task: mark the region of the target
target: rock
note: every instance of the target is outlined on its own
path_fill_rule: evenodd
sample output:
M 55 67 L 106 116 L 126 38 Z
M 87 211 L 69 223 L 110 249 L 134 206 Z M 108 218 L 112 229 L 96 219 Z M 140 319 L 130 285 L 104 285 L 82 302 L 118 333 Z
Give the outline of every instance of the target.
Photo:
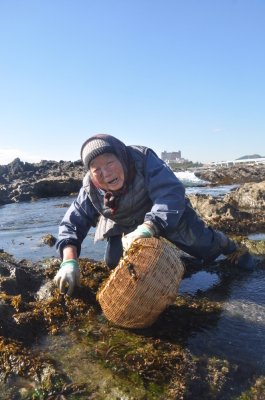
M 7 172 L 7 167 L 5 166 L 1 166 L 0 164 L 0 176 L 1 176 Z
M 59 205 L 55 206 L 58 208 L 69 208 L 70 206 L 70 204 L 64 203 Z
M 215 228 L 223 231 L 227 233 L 236 233 L 241 234 L 260 231 L 265 228 L 265 216 L 262 208 L 265 208 L 264 200 L 265 198 L 265 182 L 260 182 L 262 183 L 244 184 L 242 187 L 237 189 L 236 192 L 228 194 L 222 199 L 218 199 L 211 196 L 199 194 L 191 195 L 188 196 L 192 205 L 199 217 L 205 221 L 207 225 L 211 224 Z
M 194 172 L 195 176 L 206 181 L 213 183 L 217 185 L 240 184 L 244 183 L 253 182 L 257 183 L 260 182 L 265 181 L 265 165 L 239 165 L 241 166 L 222 167 L 218 167 L 214 169 L 210 169 L 198 171 Z
M 243 187 L 239 188 L 233 193 L 226 194 L 225 201 L 234 205 L 239 208 L 250 209 L 260 209 L 265 208 L 265 181 L 253 184 L 251 183 L 246 183 Z
M 0 283 L 0 293 L 5 293 L 5 294 L 14 296 L 21 295 L 22 301 L 32 301 L 34 298 L 33 293 L 38 291 L 42 284 L 44 280 L 44 272 L 45 268 L 40 268 L 37 264 L 29 262 L 25 260 L 17 261 L 14 260 L 13 257 L 5 253 L 3 253 L 0 259 L 0 272 L 1 276 Z
M 70 161 L 64 162 L 47 161 L 43 160 L 39 163 L 33 164 L 21 162 L 18 157 L 11 163 L 5 166 L 0 166 L 0 204 L 8 204 L 14 202 L 27 201 L 31 201 L 42 198 L 62 196 L 68 196 L 74 193 L 78 193 L 82 185 L 82 181 L 85 174 L 85 170 L 81 161 L 71 162 Z
M 45 244 L 50 245 L 48 246 L 52 247 L 54 246 L 56 242 L 56 238 L 52 235 L 50 234 L 48 234 L 44 236 L 41 239 L 41 241 Z
M 8 267 L 4 265 L 0 265 L 0 277 L 5 277 L 10 276 L 11 273 Z
M 51 295 L 53 283 L 52 281 L 47 281 L 49 282 L 45 282 L 39 289 L 36 294 L 36 298 L 37 297 L 39 301 L 45 300 L 48 301 L 51 297 Z
M 24 201 L 34 201 L 38 199 L 50 197 L 76 195 L 82 186 L 82 181 L 86 172 L 80 159 L 74 162 L 68 161 L 51 161 L 43 160 L 39 163 L 34 164 L 23 162 L 18 158 L 9 164 L 0 167 L 0 205 Z M 226 184 L 232 184 L 252 182 L 260 182 L 265 181 L 265 165 L 241 165 L 232 167 L 218 167 L 215 169 L 202 170 L 194 172 L 197 177 L 217 185 Z

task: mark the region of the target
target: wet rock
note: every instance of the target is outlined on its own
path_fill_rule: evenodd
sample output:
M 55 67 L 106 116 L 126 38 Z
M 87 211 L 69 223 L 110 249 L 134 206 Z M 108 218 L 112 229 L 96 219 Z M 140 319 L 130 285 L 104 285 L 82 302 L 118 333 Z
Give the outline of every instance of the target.
M 14 315 L 14 310 L 5 300 L 1 299 L 0 300 L 0 320 L 1 320 L 12 317 L 13 313 Z
M 36 293 L 36 296 L 40 302 L 41 301 L 46 300 L 46 301 L 50 299 L 51 297 L 53 283 L 52 281 L 48 281 L 43 284 Z
M 70 206 L 70 204 L 64 203 L 55 207 L 60 208 L 69 208 Z
M 1 291 L 5 292 L 8 295 L 16 296 L 17 295 L 20 293 L 20 289 L 16 279 L 14 278 L 10 278 L 12 279 L 2 280 L 1 285 Z
M 0 277 L 6 277 L 11 275 L 9 274 L 11 274 L 9 269 L 5 266 L 4 265 L 0 265 Z
M 33 294 L 38 291 L 45 278 L 44 272 L 46 268 L 40 267 L 36 264 L 25 260 L 18 261 L 14 260 L 12 256 L 8 255 L 7 253 L 3 253 L 0 259 L 0 293 L 5 293 L 6 295 L 10 295 L 14 296 L 21 295 L 22 301 L 30 301 L 34 298 Z
M 43 243 L 49 245 L 47 246 L 52 247 L 54 246 L 56 242 L 56 239 L 52 234 L 48 234 L 44 236 L 41 239 L 41 240 Z
M 82 282 L 84 286 L 74 290 L 79 293 L 80 300 L 65 298 L 60 294 L 58 289 L 53 285 L 53 279 L 59 269 L 60 263 L 60 259 L 53 259 L 48 263 L 33 263 L 24 259 L 18 261 L 4 252 L 0 258 L 0 271 L 3 273 L 0 277 L 0 317 L 13 308 L 12 319 L 6 320 L 1 318 L 0 329 L 0 336 L 11 337 L 27 341 L 35 337 L 46 327 L 48 328 L 59 323 L 59 319 L 63 319 L 72 318 L 74 314 L 79 315 L 81 310 L 86 311 L 92 303 L 96 303 L 95 295 L 89 286 L 98 287 L 103 277 L 109 274 L 105 264 L 88 260 L 79 262 L 82 270 Z

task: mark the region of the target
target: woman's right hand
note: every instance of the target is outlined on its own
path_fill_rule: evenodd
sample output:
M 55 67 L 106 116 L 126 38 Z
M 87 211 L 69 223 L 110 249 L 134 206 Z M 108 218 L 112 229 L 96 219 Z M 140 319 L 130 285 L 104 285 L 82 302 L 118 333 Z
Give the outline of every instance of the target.
M 54 279 L 55 284 L 60 288 L 60 292 L 65 295 L 65 290 L 66 284 L 67 282 L 69 286 L 66 295 L 71 296 L 73 292 L 75 286 L 80 286 L 80 285 L 79 281 L 80 277 L 79 265 L 77 261 L 73 259 L 72 259 L 64 261 L 60 266 L 60 269 L 56 275 Z
M 148 227 L 144 224 L 137 226 L 137 229 L 130 233 L 122 237 L 122 244 L 124 252 L 128 251 L 134 241 L 140 238 L 152 237 L 154 234 L 154 232 Z

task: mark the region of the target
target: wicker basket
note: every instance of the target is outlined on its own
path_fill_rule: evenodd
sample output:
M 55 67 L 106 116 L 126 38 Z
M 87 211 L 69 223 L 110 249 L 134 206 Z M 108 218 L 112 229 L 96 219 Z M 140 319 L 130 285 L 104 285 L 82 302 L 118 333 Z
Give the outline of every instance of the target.
M 127 255 L 122 259 L 105 284 L 98 292 L 97 298 L 107 319 L 122 327 L 133 328 L 143 328 L 151 326 L 164 309 L 176 299 L 178 288 L 184 272 L 184 266 L 177 253 L 175 246 L 165 239 L 149 238 L 147 239 L 138 239 L 132 246 Z

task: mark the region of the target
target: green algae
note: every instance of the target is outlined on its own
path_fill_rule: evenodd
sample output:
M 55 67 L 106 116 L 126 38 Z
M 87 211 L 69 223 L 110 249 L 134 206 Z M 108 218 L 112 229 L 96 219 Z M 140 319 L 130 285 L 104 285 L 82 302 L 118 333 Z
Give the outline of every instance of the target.
M 265 253 L 265 240 L 257 241 L 248 239 L 247 241 L 246 239 L 246 244 L 249 249 L 250 252 L 257 255 L 264 255 Z
M 265 240 L 252 240 L 247 238 L 249 237 L 245 236 L 232 236 L 232 238 L 235 242 L 239 241 L 247 246 L 248 249 L 250 253 L 257 256 L 261 256 L 265 255 Z

